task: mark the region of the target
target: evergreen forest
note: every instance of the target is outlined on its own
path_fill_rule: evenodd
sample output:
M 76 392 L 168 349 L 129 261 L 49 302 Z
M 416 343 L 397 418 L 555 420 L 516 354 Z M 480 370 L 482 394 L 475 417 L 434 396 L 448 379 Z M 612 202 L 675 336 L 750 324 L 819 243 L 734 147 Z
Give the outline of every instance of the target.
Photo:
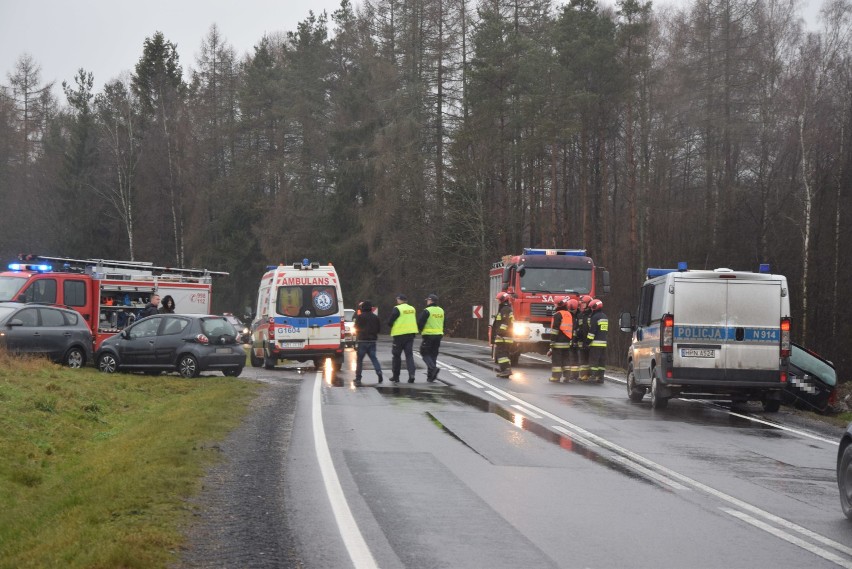
M 840 284 L 852 282 L 852 263 L 843 261 L 852 224 L 852 0 L 826 0 L 819 29 L 805 28 L 796 0 L 694 0 L 684 9 L 661 9 L 641 0 L 619 0 L 614 6 L 586 0 L 344 0 L 333 14 L 307 12 L 295 30 L 260 36 L 250 53 L 238 54 L 216 24 L 183 55 L 169 38 L 154 29 L 124 73 L 97 90 L 85 61 L 60 84 L 42 79 L 39 63 L 24 52 L 0 80 L 0 258 L 7 264 L 20 253 L 141 261 L 230 272 L 214 281 L 214 309 L 242 315 L 252 303 L 265 266 L 307 259 L 333 263 L 341 275 L 346 306 L 369 298 L 388 316 L 396 292 L 405 292 L 418 309 L 427 293 L 439 294 L 451 336 L 475 336 L 471 306 L 488 304 L 488 270 L 494 262 L 525 247 L 582 248 L 611 274 L 612 292 L 602 298 L 610 323 L 609 364 L 623 365 L 629 337 L 616 329 L 619 312 L 635 311 L 646 267 L 730 268 L 756 271 L 761 262 L 789 278 L 794 339 L 837 363 L 841 379 L 852 362 L 844 342 L 852 337 L 852 304 L 845 304 Z

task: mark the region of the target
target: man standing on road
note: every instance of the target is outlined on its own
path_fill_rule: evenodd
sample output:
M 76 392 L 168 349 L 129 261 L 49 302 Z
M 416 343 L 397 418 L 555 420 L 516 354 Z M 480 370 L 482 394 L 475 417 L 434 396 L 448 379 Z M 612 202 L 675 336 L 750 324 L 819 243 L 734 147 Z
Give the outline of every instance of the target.
M 397 305 L 393 308 L 389 323 L 393 343 L 392 348 L 392 371 L 391 382 L 398 383 L 401 370 L 401 354 L 405 352 L 406 364 L 409 376 L 408 382 L 413 383 L 415 379 L 415 365 L 413 355 L 413 342 L 417 332 L 416 310 L 407 303 L 407 296 L 401 293 L 396 296 Z
M 579 300 L 578 320 L 575 331 L 575 337 L 578 343 L 579 369 L 579 378 L 581 382 L 589 381 L 590 372 L 589 359 L 589 342 L 588 337 L 590 326 L 591 311 L 589 309 L 589 303 L 593 300 L 591 296 L 587 295 L 582 295 Z
M 577 300 L 564 297 L 557 302 L 551 325 L 551 336 L 550 353 L 552 360 L 552 364 L 550 381 L 569 383 L 570 364 L 569 357 L 573 337 L 574 319 L 572 314 L 569 310 L 569 303 L 577 304 Z
M 378 383 L 382 383 L 383 379 L 381 367 L 376 355 L 376 344 L 378 335 L 380 331 L 380 320 L 372 311 L 372 304 L 369 300 L 365 300 L 360 304 L 358 314 L 354 321 L 354 327 L 356 332 L 357 346 L 356 368 L 354 386 L 361 386 L 362 368 L 364 355 L 368 355 L 378 377 Z
M 160 296 L 155 293 L 150 297 L 150 301 L 146 305 L 140 314 L 140 318 L 144 318 L 150 316 L 158 314 L 159 310 Z
M 589 346 L 589 354 L 590 380 L 600 383 L 604 382 L 605 362 L 605 355 L 607 343 L 608 323 L 607 317 L 602 310 L 603 305 L 602 301 L 598 299 L 594 299 L 588 304 L 591 316 L 589 318 L 589 328 L 586 339 Z
M 432 382 L 436 380 L 439 372 L 437 365 L 437 359 L 444 328 L 444 310 L 438 304 L 438 296 L 434 293 L 428 295 L 425 300 L 427 305 L 420 315 L 417 322 L 422 341 L 420 348 L 420 352 L 427 369 L 427 381 Z
M 513 343 L 512 333 L 512 329 L 514 321 L 513 310 L 511 304 L 511 294 L 504 292 L 499 292 L 496 297 L 499 304 L 498 310 L 491 327 L 492 342 L 495 346 L 495 356 L 500 369 L 496 377 L 508 378 L 512 374 L 510 355 L 510 349 Z

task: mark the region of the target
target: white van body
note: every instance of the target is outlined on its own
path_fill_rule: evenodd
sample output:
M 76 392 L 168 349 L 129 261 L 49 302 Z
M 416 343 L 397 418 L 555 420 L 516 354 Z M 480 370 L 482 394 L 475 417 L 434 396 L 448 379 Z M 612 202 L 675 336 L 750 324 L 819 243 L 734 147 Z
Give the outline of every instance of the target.
M 262 277 L 259 285 L 255 317 L 251 326 L 251 348 L 250 359 L 253 366 L 271 369 L 282 359 L 304 362 L 312 361 L 317 368 L 321 368 L 326 359 L 330 359 L 335 369 L 340 369 L 343 362 L 343 326 L 344 310 L 340 281 L 333 265 L 320 265 L 306 260 L 300 263 L 271 267 Z
M 786 387 L 790 340 L 790 304 L 786 278 L 781 275 L 733 271 L 729 269 L 665 272 L 652 269 L 642 288 L 638 312 L 634 323 L 629 313 L 621 316 L 621 330 L 634 332 L 628 355 L 628 394 L 633 401 L 641 400 L 646 391 L 651 392 L 652 406 L 663 407 L 672 396 L 715 397 L 723 396 L 736 401 L 761 400 L 766 410 L 777 410 L 782 389 Z

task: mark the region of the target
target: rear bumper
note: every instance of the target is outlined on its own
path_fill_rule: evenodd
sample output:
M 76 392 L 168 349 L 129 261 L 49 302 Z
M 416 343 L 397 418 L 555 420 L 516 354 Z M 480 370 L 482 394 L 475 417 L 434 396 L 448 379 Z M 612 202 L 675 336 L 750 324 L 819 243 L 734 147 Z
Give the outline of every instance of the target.
M 270 343 L 268 347 L 268 352 L 273 359 L 284 359 L 304 362 L 313 360 L 318 358 L 335 357 L 342 358 L 344 346 L 342 344 L 335 347 L 322 347 L 316 348 L 308 347 L 296 349 L 284 349 Z

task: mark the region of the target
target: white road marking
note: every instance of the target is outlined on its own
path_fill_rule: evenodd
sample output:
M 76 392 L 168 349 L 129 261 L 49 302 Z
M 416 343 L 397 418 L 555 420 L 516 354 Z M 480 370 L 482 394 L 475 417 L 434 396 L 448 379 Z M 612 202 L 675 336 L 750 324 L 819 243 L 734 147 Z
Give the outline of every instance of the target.
M 378 568 L 377 563 L 365 541 L 356 523 L 345 497 L 332 461 L 326 438 L 322 419 L 321 390 L 323 379 L 323 374 L 320 370 L 316 374 L 312 404 L 312 423 L 314 435 L 315 449 L 322 476 L 336 522 L 345 546 L 356 569 L 367 569 Z
M 483 386 L 473 381 L 469 380 L 467 380 L 467 384 L 468 383 L 475 387 L 479 389 L 483 389 Z
M 669 478 L 662 475 L 619 455 L 613 455 L 612 458 L 620 463 L 645 475 L 651 478 L 676 490 L 686 491 L 690 491 L 689 488 Z
M 788 542 L 847 569 L 852 569 L 852 562 L 844 559 L 831 552 L 809 543 L 799 538 L 745 514 L 741 512 L 727 508 L 721 508 L 721 510 L 749 524 Z
M 582 444 L 587 447 L 600 449 L 601 447 L 585 438 L 565 428 L 560 425 L 556 425 L 551 427 L 553 429 L 560 432 L 573 440 Z
M 542 417 L 518 404 L 513 404 L 512 407 L 535 419 L 541 419 Z
M 484 387 L 489 388 L 502 395 L 559 423 L 574 432 L 596 443 L 600 446 L 634 461 L 682 483 L 765 519 L 846 554 L 852 556 L 852 549 L 844 545 L 773 514 L 686 476 L 631 451 L 565 420 L 549 412 L 523 400 L 512 394 L 504 391 L 480 379 L 476 378 Z
M 506 401 L 507 399 L 508 398 L 502 396 L 495 392 L 490 390 L 487 390 L 484 392 L 490 395 L 496 399 L 502 401 Z

